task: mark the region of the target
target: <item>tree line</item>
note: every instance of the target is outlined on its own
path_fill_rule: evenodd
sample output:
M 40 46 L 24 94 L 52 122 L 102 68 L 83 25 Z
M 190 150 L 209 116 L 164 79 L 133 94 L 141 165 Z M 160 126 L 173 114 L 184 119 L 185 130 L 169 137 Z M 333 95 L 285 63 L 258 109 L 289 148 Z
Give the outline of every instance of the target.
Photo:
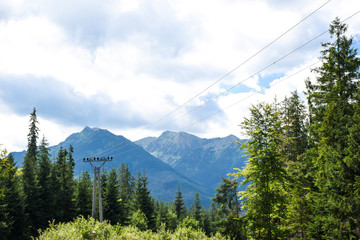
M 315 81 L 306 80 L 306 90 L 307 104 L 301 101 L 298 93 L 294 92 L 279 103 L 276 99 L 271 103 L 260 103 L 250 107 L 250 116 L 241 123 L 241 127 L 250 140 L 240 144 L 249 158 L 245 167 L 231 175 L 244 180 L 240 183 L 246 186 L 246 190 L 238 193 L 242 204 L 242 213 L 237 224 L 243 230 L 241 239 L 360 239 L 360 89 L 359 74 L 360 60 L 356 49 L 353 45 L 353 38 L 346 36 L 347 26 L 337 18 L 331 23 L 329 32 L 333 41 L 322 45 L 321 66 L 312 70 L 316 77 Z
M 74 176 L 75 162 L 73 156 L 74 149 L 71 145 L 66 149 L 61 147 L 55 158 L 51 160 L 50 150 L 44 136 L 38 146 L 38 135 L 39 131 L 36 110 L 35 107 L 30 115 L 27 151 L 21 169 L 16 166 L 12 154 L 7 155 L 6 151 L 2 149 L 0 167 L 0 239 L 27 239 L 38 236 L 39 231 L 43 231 L 52 223 L 65 223 L 71 221 L 79 216 L 90 217 L 92 213 L 93 184 L 89 172 L 85 171 L 78 177 Z M 223 178 L 224 183 L 220 184 L 219 193 L 215 198 L 210 208 L 206 209 L 202 206 L 199 193 L 195 192 L 193 204 L 189 207 L 185 206 L 180 184 L 174 195 L 174 200 L 170 202 L 154 199 L 148 187 L 148 179 L 144 173 L 140 172 L 136 175 L 130 172 L 126 164 L 121 163 L 118 169 L 113 168 L 108 171 L 102 171 L 100 178 L 104 218 L 110 224 L 124 226 L 134 226 L 143 231 L 148 230 L 155 232 L 162 229 L 173 233 L 178 227 L 189 227 L 203 232 L 209 236 L 221 231 L 222 219 L 226 217 L 227 210 L 229 201 L 234 205 L 238 204 L 236 193 L 237 182 L 228 182 L 228 179 Z M 228 196 L 228 191 L 232 191 L 232 197 Z

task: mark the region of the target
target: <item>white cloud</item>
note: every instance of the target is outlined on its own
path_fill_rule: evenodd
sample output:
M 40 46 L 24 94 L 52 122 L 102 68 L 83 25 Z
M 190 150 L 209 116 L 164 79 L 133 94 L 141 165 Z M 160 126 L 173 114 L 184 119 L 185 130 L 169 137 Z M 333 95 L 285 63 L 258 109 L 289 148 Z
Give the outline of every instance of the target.
M 359 0 L 331 1 L 311 17 L 196 99 L 161 123 L 148 129 L 144 129 L 144 124 L 154 122 L 194 96 L 236 67 L 325 2 L 321 1 L 280 1 L 276 0 L 242 1 L 225 0 L 171 1 L 160 0 L 148 2 L 131 0 L 85 1 L 35 1 L 5 0 L 0 3 L 1 12 L 0 25 L 0 78 L 13 77 L 26 81 L 43 82 L 35 79 L 50 79 L 59 86 L 66 96 L 47 96 L 52 104 L 59 99 L 67 103 L 74 100 L 72 111 L 83 108 L 84 114 L 97 112 L 106 115 L 96 120 L 99 127 L 108 128 L 119 134 L 133 135 L 141 129 L 139 136 L 157 135 L 163 130 L 181 130 L 188 125 L 222 109 L 222 113 L 192 126 L 188 130 L 205 137 L 239 134 L 240 129 L 238 125 L 247 114 L 249 105 L 261 101 L 271 101 L 276 94 L 279 99 L 296 89 L 300 92 L 304 90 L 304 79 L 312 73 L 302 72 L 287 80 L 280 81 L 313 61 L 319 56 L 321 48 L 320 42 L 330 40 L 327 35 L 302 48 L 259 74 L 255 75 L 259 70 L 271 64 L 327 29 L 331 21 L 337 16 L 343 19 L 360 10 Z M 9 107 L 1 113 L 3 142 L 13 149 L 25 148 L 27 125 L 24 113 Z M 58 118 L 70 120 L 63 116 L 49 117 L 48 111 L 41 120 L 45 134 L 53 145 L 63 140 L 66 134 L 95 122 L 84 120 L 66 126 Z M 177 121 L 167 124 L 171 119 L 175 119 L 208 100 L 232 86 L 246 80 L 243 84 L 232 91 Z M 232 108 L 225 108 L 237 102 L 265 85 L 281 80 L 271 88 L 248 98 Z M 358 17 L 349 19 L 349 33 L 353 35 L 360 33 Z M 100 101 L 95 107 L 87 106 L 92 100 Z M 12 89 L 0 89 L 0 102 L 4 102 L 1 92 Z M 96 111 L 94 107 L 109 108 Z M 33 108 L 29 101 L 28 112 Z M 26 108 L 26 103 L 22 103 L 21 109 Z M 36 93 L 40 97 L 46 94 Z M 127 120 L 135 124 L 126 124 Z M 115 128 L 115 122 L 121 123 Z

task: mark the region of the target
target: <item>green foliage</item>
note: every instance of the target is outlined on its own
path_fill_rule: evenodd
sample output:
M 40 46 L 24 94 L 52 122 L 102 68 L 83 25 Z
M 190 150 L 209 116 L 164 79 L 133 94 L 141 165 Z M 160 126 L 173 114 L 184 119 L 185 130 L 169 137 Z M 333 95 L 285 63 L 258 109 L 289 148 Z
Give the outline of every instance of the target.
M 138 177 L 136 180 L 133 199 L 133 206 L 135 211 L 139 210 L 143 213 L 144 213 L 148 222 L 147 222 L 149 230 L 150 229 L 155 230 L 156 224 L 154 208 L 154 201 L 147 186 L 148 184 L 148 178 L 140 173 L 139 172 Z
M 132 197 L 134 190 L 134 179 L 129 170 L 127 165 L 123 163 L 121 163 L 119 169 L 118 179 L 119 185 L 119 203 L 122 210 L 123 214 L 119 216 L 119 224 L 124 225 L 128 225 L 131 212 L 131 203 Z
M 30 121 L 28 139 L 27 152 L 24 158 L 23 167 L 23 173 L 22 178 L 23 188 L 25 196 L 25 212 L 28 218 L 27 221 L 31 234 L 34 235 L 37 233 L 37 229 L 42 226 L 41 209 L 41 199 L 39 195 L 40 193 L 39 189 L 38 174 L 37 150 L 37 146 L 38 132 L 39 130 L 37 126 L 38 122 L 37 119 L 36 110 L 35 107 L 30 115 Z
M 77 211 L 78 215 L 81 215 L 85 217 L 91 216 L 92 206 L 92 190 L 93 192 L 92 185 L 93 187 L 92 182 L 90 178 L 90 174 L 86 171 L 82 173 L 82 174 L 77 182 L 76 197 L 76 203 Z
M 182 220 L 185 216 L 186 212 L 186 208 L 185 203 L 183 199 L 182 193 L 180 185 L 178 185 L 178 188 L 176 192 L 174 203 L 174 207 L 178 222 L 181 222 Z
M 202 208 L 200 199 L 200 195 L 198 191 L 196 191 L 193 204 L 191 208 L 192 209 L 191 214 L 194 219 L 200 223 L 202 223 Z
M 163 226 L 168 230 L 170 226 L 170 219 L 168 211 L 169 211 L 169 208 L 167 204 L 161 200 L 160 202 L 156 201 L 156 210 L 155 208 L 156 216 L 156 228 L 159 229 Z
M 218 232 L 230 237 L 232 239 L 240 239 L 244 236 L 243 230 L 245 225 L 240 221 L 240 205 L 237 196 L 237 188 L 238 184 L 236 180 L 228 178 L 221 177 L 223 182 L 219 184 L 219 188 L 217 188 L 215 196 L 212 200 L 218 205 L 215 211 L 214 206 L 211 207 L 211 218 L 212 218 Z
M 199 221 L 188 216 L 187 217 L 183 219 L 183 221 L 177 226 L 181 228 L 182 227 L 190 228 L 195 229 L 199 229 L 200 227 L 200 223 Z
M 104 216 L 110 223 L 115 224 L 120 222 L 120 216 L 124 214 L 123 209 L 120 204 L 121 199 L 119 197 L 119 189 L 118 178 L 117 173 L 115 168 L 111 169 L 108 175 L 108 180 L 106 186 L 104 190 Z
M 134 212 L 131 218 L 131 225 L 136 227 L 140 229 L 142 231 L 144 231 L 148 229 L 148 221 L 146 216 L 139 208 L 138 210 Z
M 249 221 L 248 232 L 249 237 L 260 239 L 273 239 L 284 238 L 285 233 L 281 224 L 284 220 L 286 202 L 284 186 L 287 176 L 285 169 L 284 161 L 282 157 L 283 151 L 282 146 L 284 141 L 287 142 L 282 137 L 281 118 L 276 103 L 272 104 L 261 103 L 250 108 L 251 113 L 250 118 L 246 118 L 241 125 L 245 132 L 251 139 L 242 143 L 241 146 L 245 151 L 249 159 L 245 167 L 235 176 L 245 178 L 241 185 L 247 185 L 247 189 L 239 193 L 241 199 L 243 199 L 243 209 L 245 213 L 246 220 Z
M 144 231 L 139 230 L 137 227 L 133 226 L 122 227 L 118 226 L 113 226 L 106 222 L 100 223 L 91 218 L 87 219 L 80 217 L 71 222 L 54 224 L 54 222 L 50 224 L 50 227 L 44 231 L 40 231 L 40 236 L 35 239 L 40 240 L 45 240 L 49 239 L 54 240 L 73 239 L 71 240 L 90 239 L 96 239 L 103 240 L 107 239 L 118 240 L 137 240 L 141 239 L 158 240 L 188 240 L 197 239 L 206 240 L 210 239 L 215 240 L 215 239 L 220 240 L 227 239 L 217 234 L 213 237 L 208 237 L 202 232 L 189 227 L 178 227 L 174 233 L 167 232 L 163 226 L 157 233 L 148 230 Z
M 13 156 L 11 154 L 6 158 L 6 150 L 1 149 L 0 154 L 0 239 L 25 239 L 27 234 L 25 226 L 26 221 L 24 211 L 24 201 L 20 186 L 20 173 L 15 165 Z
M 282 105 L 282 110 L 281 119 L 282 117 L 283 138 L 288 140 L 283 143 L 285 151 L 283 156 L 285 164 L 285 169 L 288 176 L 286 183 L 287 210 L 286 223 L 284 224 L 289 232 L 289 236 L 304 239 L 306 238 L 307 227 L 307 223 L 310 219 L 311 212 L 310 209 L 310 190 L 313 185 L 313 179 L 307 174 L 311 168 L 311 162 L 304 155 L 309 146 L 307 136 L 306 118 L 305 107 L 296 91 L 291 94 L 290 98 L 285 98 L 281 105 Z
M 311 222 L 311 235 L 329 239 L 356 239 L 360 237 L 358 225 L 360 203 L 357 188 L 357 184 L 360 173 L 358 169 L 359 161 L 355 156 L 358 149 L 354 145 L 355 137 L 359 124 L 357 115 L 359 100 L 358 94 L 359 90 L 359 77 L 360 59 L 357 55 L 357 50 L 352 47 L 352 39 L 345 35 L 347 28 L 339 19 L 335 19 L 330 26 L 330 33 L 335 42 L 322 44 L 324 48 L 321 58 L 323 62 L 322 66 L 314 70 L 317 75 L 317 80 L 314 84 L 308 83 L 308 100 L 310 104 L 311 127 L 313 144 L 310 150 L 313 154 L 313 171 L 314 183 L 318 190 L 312 194 L 313 208 L 316 212 Z
M 38 175 L 39 185 L 39 196 L 41 200 L 40 203 L 40 219 L 41 217 L 40 224 L 41 222 L 40 228 L 45 228 L 50 220 L 52 220 L 52 214 L 50 210 L 51 208 L 51 204 L 54 200 L 54 197 L 51 184 L 51 172 L 52 164 L 50 160 L 50 155 L 47 141 L 43 136 L 39 149 L 38 160 L 39 158 L 39 171 Z
M 62 223 L 55 224 L 54 220 L 46 230 L 39 230 L 40 236 L 35 239 L 41 240 L 50 239 L 55 240 L 66 239 L 70 239 L 74 240 L 79 239 L 109 239 L 113 236 L 116 236 L 117 234 L 116 228 L 113 228 L 108 222 L 100 223 L 92 218 L 86 219 L 83 217 L 78 217 L 74 222 Z
M 76 212 L 75 199 L 75 192 L 73 175 L 74 161 L 72 157 L 72 147 L 70 146 L 68 150 L 60 148 L 54 167 L 53 175 L 54 175 L 53 180 L 56 182 L 52 183 L 57 187 L 54 198 L 55 198 L 55 203 L 53 207 L 55 208 L 55 216 L 57 221 L 64 222 L 72 220 L 75 216 Z

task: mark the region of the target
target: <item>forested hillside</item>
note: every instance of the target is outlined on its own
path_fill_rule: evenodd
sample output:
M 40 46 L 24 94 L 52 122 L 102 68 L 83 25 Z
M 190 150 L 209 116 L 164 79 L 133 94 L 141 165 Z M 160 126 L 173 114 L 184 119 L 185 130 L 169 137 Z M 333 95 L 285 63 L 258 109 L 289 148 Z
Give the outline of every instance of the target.
M 33 236 L 39 239 L 73 239 L 111 239 L 201 239 L 226 237 L 233 239 L 360 239 L 360 64 L 360 60 L 352 38 L 346 35 L 347 26 L 336 18 L 329 27 L 332 41 L 324 44 L 320 57 L 321 65 L 313 70 L 314 80 L 306 79 L 306 103 L 302 101 L 298 93 L 293 91 L 287 98 L 269 103 L 265 102 L 252 105 L 249 116 L 241 122 L 240 127 L 249 137 L 249 141 L 237 142 L 248 158 L 245 166 L 234 171 L 229 178 L 223 177 L 216 190 L 210 208 L 206 209 L 201 206 L 200 193 L 196 192 L 189 208 L 185 205 L 182 186 L 178 185 L 171 201 L 165 202 L 154 198 L 148 188 L 149 180 L 145 173 L 130 173 L 128 164 L 102 172 L 101 179 L 105 223 L 100 223 L 89 217 L 91 207 L 92 185 L 90 174 L 85 171 L 78 179 L 74 178 L 74 146 L 59 148 L 54 162 L 50 160 L 49 150 L 45 137 L 38 143 L 38 123 L 35 107 L 30 116 L 28 145 L 22 168 L 17 168 L 13 156 L 2 149 L 0 161 L 0 239 L 29 239 Z M 147 139 L 147 145 L 155 139 Z M 239 191 L 239 184 L 244 190 Z

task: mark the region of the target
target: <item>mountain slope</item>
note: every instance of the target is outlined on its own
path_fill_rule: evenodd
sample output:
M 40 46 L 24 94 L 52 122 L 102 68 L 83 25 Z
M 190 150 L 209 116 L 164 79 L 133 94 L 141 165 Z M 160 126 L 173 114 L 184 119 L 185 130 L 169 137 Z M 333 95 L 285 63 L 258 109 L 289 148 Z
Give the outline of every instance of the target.
M 218 185 L 221 180 L 220 176 L 225 176 L 229 173 L 234 172 L 233 168 L 241 168 L 244 164 L 246 159 L 236 142 L 242 141 L 233 135 L 222 138 L 205 139 L 183 132 L 172 132 L 168 131 L 163 133 L 160 137 L 153 139 L 150 143 L 149 141 L 144 144 L 145 141 L 141 140 L 134 142 L 140 145 L 146 150 L 156 157 L 167 163 L 175 169 L 182 173 L 189 178 L 198 182 L 199 184 L 210 187 L 214 190 Z
M 68 148 L 71 144 L 74 148 L 73 156 L 75 160 L 75 175 L 79 174 L 83 171 L 88 171 L 92 173 L 92 169 L 89 163 L 83 162 L 83 157 L 104 156 L 113 156 L 113 162 L 105 162 L 105 168 L 109 169 L 114 167 L 117 168 L 122 162 L 128 164 L 129 170 L 136 175 L 140 171 L 144 171 L 149 180 L 149 187 L 154 197 L 169 201 L 173 200 L 177 189 L 177 185 L 180 184 L 187 204 L 191 204 L 193 198 L 197 189 L 200 193 L 203 201 L 206 207 L 210 202 L 210 189 L 192 181 L 172 168 L 167 164 L 150 154 L 138 145 L 121 136 L 115 135 L 108 131 L 103 129 L 85 127 L 81 132 L 72 134 L 63 142 L 50 148 L 52 157 L 55 158 L 60 147 Z M 24 152 L 14 154 L 15 160 L 20 164 L 23 160 Z

